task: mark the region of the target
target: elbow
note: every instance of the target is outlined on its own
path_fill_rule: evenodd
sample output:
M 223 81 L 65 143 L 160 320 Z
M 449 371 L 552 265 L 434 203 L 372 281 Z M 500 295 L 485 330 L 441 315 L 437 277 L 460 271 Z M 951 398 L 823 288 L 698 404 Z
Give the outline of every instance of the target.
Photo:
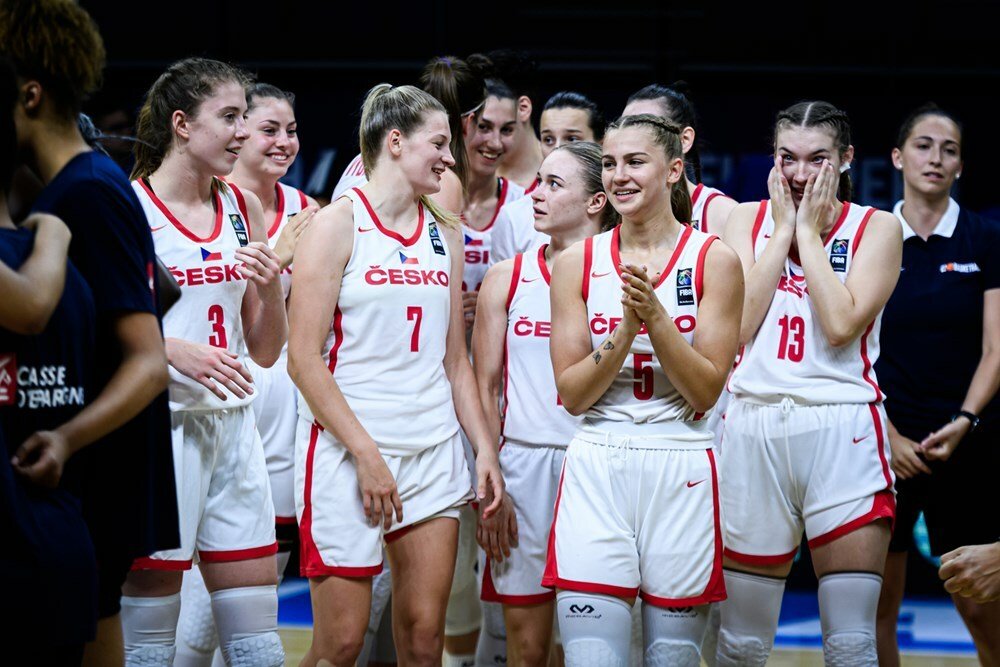
M 562 406 L 572 416 L 577 417 L 583 415 L 589 408 L 591 404 L 584 401 L 582 396 L 575 396 L 573 391 L 566 391 L 557 384 L 557 393 Z
M 824 336 L 828 344 L 833 348 L 841 348 L 849 344 L 858 338 L 861 332 L 842 328 L 836 330 L 824 331 Z
M 578 417 L 583 415 L 587 410 L 589 408 L 581 403 L 572 402 L 568 402 L 564 400 L 563 405 L 567 412 L 574 417 Z

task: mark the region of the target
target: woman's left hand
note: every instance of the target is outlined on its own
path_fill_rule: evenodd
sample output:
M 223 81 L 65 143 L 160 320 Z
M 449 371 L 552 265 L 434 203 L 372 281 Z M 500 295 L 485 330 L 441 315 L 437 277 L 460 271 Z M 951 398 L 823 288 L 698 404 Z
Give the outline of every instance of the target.
M 633 310 L 638 317 L 649 326 L 649 322 L 666 316 L 666 312 L 655 293 L 653 284 L 647 273 L 646 268 L 630 264 L 620 265 L 621 272 L 623 296 L 622 301 L 624 308 Z
M 276 285 L 280 287 L 280 281 L 279 277 L 281 271 L 280 258 L 266 243 L 258 242 L 251 242 L 247 246 L 237 249 L 235 253 L 235 260 L 240 263 L 238 269 L 245 278 L 253 282 L 262 288 Z
M 504 494 L 499 510 L 487 518 L 481 516 L 478 523 L 477 532 L 477 541 L 489 558 L 499 563 L 510 556 L 512 548 L 516 548 L 518 543 L 518 534 L 516 514 L 513 502 L 509 495 Z
M 815 178 L 810 178 L 805 187 L 802 198 L 796 212 L 796 237 L 804 233 L 819 237 L 835 206 L 839 182 L 839 178 L 829 160 L 824 160 L 819 173 Z
M 477 487 L 476 491 L 477 499 L 481 506 L 481 513 L 483 518 L 490 518 L 499 508 L 504 495 L 504 483 L 497 455 L 492 449 L 480 448 L 476 458 Z
M 944 461 L 949 459 L 961 441 L 971 428 L 971 424 L 966 418 L 960 418 L 947 424 L 928 436 L 920 443 L 920 447 L 925 457 L 930 460 L 939 460 Z

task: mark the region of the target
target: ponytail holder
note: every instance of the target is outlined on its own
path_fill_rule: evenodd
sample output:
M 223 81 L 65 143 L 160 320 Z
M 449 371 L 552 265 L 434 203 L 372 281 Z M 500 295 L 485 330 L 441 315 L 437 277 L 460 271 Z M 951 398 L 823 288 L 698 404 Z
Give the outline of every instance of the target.
M 851 167 L 850 163 L 845 163 L 841 165 L 839 169 L 839 173 L 843 174 L 844 173 L 851 169 Z
M 445 56 L 441 58 L 441 62 L 442 62 L 447 66 L 450 68 L 452 67 L 452 63 L 450 58 L 446 56 Z

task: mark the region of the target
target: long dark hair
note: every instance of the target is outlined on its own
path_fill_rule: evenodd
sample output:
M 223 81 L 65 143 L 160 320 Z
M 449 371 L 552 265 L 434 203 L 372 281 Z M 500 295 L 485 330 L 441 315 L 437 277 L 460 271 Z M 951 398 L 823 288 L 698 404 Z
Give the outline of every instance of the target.
M 603 138 L 605 126 L 604 117 L 596 103 L 585 95 L 574 91 L 560 91 L 551 96 L 543 107 L 543 112 L 553 109 L 577 109 L 588 113 L 588 126 L 595 137 L 595 141 L 600 142 Z

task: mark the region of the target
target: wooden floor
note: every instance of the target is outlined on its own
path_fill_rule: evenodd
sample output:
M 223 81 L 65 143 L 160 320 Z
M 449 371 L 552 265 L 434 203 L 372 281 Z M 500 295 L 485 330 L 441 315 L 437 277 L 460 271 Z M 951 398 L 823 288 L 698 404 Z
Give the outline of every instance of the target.
M 309 629 L 283 628 L 278 631 L 282 638 L 286 652 L 286 666 L 297 667 L 309 645 L 311 632 Z M 777 667 L 823 667 L 822 653 L 816 651 L 788 650 L 775 650 L 767 665 Z M 973 658 L 942 657 L 934 656 L 904 656 L 902 662 L 903 667 L 971 667 L 980 663 Z

